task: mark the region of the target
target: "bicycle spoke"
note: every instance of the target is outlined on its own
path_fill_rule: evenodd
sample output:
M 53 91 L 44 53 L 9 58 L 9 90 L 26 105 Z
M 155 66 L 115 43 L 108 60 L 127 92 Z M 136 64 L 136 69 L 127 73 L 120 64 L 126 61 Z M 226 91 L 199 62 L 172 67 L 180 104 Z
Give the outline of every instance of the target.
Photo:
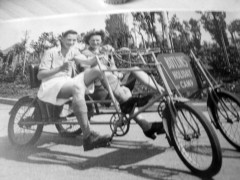
M 222 133 L 231 144 L 237 148 L 240 148 L 240 120 L 239 122 L 240 116 L 240 106 L 237 101 L 232 97 L 230 95 L 224 94 L 218 98 L 217 114 L 216 115 L 218 119 L 219 126 Z

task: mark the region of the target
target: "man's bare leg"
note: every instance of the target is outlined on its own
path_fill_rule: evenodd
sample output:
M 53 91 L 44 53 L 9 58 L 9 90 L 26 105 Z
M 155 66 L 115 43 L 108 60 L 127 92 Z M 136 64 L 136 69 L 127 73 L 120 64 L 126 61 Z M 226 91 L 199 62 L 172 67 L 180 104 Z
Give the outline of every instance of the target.
M 67 98 L 71 97 L 73 98 L 72 103 L 74 113 L 80 125 L 83 132 L 83 143 L 84 151 L 90 150 L 98 147 L 102 147 L 107 146 L 110 140 L 111 136 L 109 135 L 101 136 L 91 130 L 88 118 L 87 112 L 87 108 L 85 100 L 85 87 L 83 87 L 83 84 L 75 82 L 76 81 L 69 81 L 63 86 L 58 96 L 58 98 Z M 90 74 L 85 75 L 84 77 L 88 75 L 90 77 L 86 80 L 89 85 L 92 82 L 98 77 L 96 72 L 92 71 L 94 72 L 89 71 Z M 85 77 L 84 80 L 85 82 Z

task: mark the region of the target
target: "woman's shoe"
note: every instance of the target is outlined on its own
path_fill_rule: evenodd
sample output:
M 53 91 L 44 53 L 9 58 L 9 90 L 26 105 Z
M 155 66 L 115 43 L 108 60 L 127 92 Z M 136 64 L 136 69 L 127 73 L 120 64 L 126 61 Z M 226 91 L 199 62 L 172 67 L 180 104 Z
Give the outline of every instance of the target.
M 148 102 L 152 97 L 152 95 L 145 95 L 147 96 L 139 97 L 132 97 L 130 98 L 125 102 L 121 104 L 120 105 L 121 111 L 126 114 L 127 114 L 131 113 L 134 107 L 141 107 L 147 104 Z
M 152 122 L 151 128 L 149 130 L 145 131 L 143 131 L 146 137 L 153 139 L 153 140 L 156 139 L 156 135 L 154 134 L 161 134 L 165 133 L 163 125 L 163 122 L 154 122 L 153 124 Z

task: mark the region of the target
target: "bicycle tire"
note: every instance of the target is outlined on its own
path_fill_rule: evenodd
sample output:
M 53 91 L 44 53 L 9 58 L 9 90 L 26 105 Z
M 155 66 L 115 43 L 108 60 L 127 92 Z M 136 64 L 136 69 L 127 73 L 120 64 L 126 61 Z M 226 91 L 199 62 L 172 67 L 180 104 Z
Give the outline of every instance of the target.
M 209 121 L 207 121 L 199 111 L 193 108 L 190 104 L 179 102 L 175 102 L 174 107 L 171 112 L 175 112 L 172 120 L 168 122 L 169 124 L 169 134 L 173 145 L 178 155 L 185 165 L 195 174 L 201 177 L 211 177 L 215 175 L 220 171 L 222 164 L 222 155 L 219 141 L 216 134 Z M 200 138 L 204 140 L 200 144 L 199 142 L 195 143 L 194 141 L 200 140 Z M 181 135 L 181 131 L 183 131 L 183 126 L 185 130 Z M 200 157 L 194 157 L 194 155 L 198 156 Z M 200 152 L 197 151 L 200 150 Z
M 215 105 L 212 109 L 212 114 L 217 124 L 217 126 L 221 133 L 229 143 L 239 151 L 240 151 L 240 102 L 237 97 L 230 93 L 225 91 L 219 91 L 217 92 L 216 93 L 217 97 L 215 100 L 217 104 L 217 108 Z
M 33 98 L 26 96 L 17 101 L 10 113 L 10 118 L 8 124 L 8 137 L 11 143 L 15 146 L 22 147 L 32 145 L 34 145 L 37 141 L 41 135 L 43 128 L 43 124 L 25 125 L 21 125 L 21 121 L 26 122 L 36 121 L 40 122 L 42 121 L 42 117 L 40 108 L 36 100 L 35 102 Z M 20 129 L 20 133 L 17 133 L 15 127 Z M 34 132 L 31 135 L 30 132 Z M 22 140 L 22 142 L 19 141 Z

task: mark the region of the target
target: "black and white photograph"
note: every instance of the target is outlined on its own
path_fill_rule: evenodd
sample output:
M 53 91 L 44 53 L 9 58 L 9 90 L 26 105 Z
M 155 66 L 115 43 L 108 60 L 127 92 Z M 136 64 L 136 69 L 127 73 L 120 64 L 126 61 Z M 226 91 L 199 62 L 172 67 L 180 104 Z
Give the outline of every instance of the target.
M 212 0 L 207 3 L 185 1 L 181 3 L 171 0 L 169 4 L 155 0 L 146 1 L 142 0 L 104 0 L 84 2 L 70 0 L 69 2 L 62 0 L 58 2 L 52 0 L 30 1 L 0 0 L 0 111 L 1 115 L 0 128 L 0 179 L 5 180 L 19 179 L 39 180 L 84 179 L 91 180 L 124 179 L 128 180 L 151 179 L 171 180 L 188 179 L 195 180 L 206 179 L 223 180 L 228 179 L 235 180 L 239 179 L 240 163 L 240 9 L 237 1 L 232 0 L 227 3 L 221 0 L 218 5 Z

